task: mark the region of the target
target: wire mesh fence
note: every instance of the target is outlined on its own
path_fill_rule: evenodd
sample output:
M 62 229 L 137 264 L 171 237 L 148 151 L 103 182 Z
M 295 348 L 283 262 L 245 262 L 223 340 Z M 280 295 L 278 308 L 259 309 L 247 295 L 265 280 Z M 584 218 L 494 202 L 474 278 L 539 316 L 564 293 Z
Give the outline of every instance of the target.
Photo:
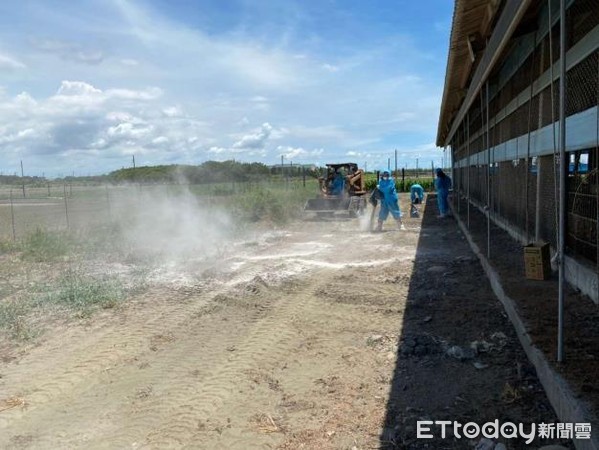
M 18 240 L 24 238 L 39 229 L 46 231 L 77 231 L 116 222 L 125 223 L 133 213 L 156 201 L 177 203 L 182 197 L 194 200 L 186 204 L 206 208 L 226 207 L 238 198 L 238 202 L 249 201 L 269 201 L 262 198 L 264 192 L 269 192 L 272 196 L 281 198 L 293 196 L 294 201 L 301 203 L 301 198 L 316 194 L 318 185 L 315 179 L 309 179 L 305 182 L 301 179 L 280 179 L 246 182 L 229 182 L 194 185 L 155 184 L 82 186 L 73 184 L 55 185 L 43 187 L 25 187 L 25 196 L 21 186 L 0 188 L 0 239 Z
M 599 208 L 599 47 L 596 36 L 599 23 L 599 11 L 594 0 L 577 0 L 570 3 L 567 12 L 567 63 L 565 101 L 567 163 L 560 167 L 558 155 L 559 132 L 558 128 L 560 91 L 558 67 L 559 53 L 559 22 L 558 11 L 540 3 L 536 26 L 530 27 L 528 32 L 514 37 L 508 50 L 492 73 L 452 138 L 451 147 L 454 164 L 455 198 L 457 208 L 460 196 L 485 212 L 490 220 L 506 222 L 528 240 L 544 240 L 556 248 L 559 199 L 558 187 L 560 171 L 566 172 L 567 209 L 566 238 L 567 252 L 581 261 L 593 264 L 599 273 L 599 235 L 598 230 Z

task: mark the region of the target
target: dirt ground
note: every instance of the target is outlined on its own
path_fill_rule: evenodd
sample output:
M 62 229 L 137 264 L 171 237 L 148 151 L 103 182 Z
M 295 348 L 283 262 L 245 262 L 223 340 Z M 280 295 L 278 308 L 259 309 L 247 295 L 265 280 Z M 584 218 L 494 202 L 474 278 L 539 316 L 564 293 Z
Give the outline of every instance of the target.
M 529 280 L 524 277 L 524 261 L 521 244 L 512 238 L 507 232 L 492 224 L 491 231 L 491 263 L 501 277 L 507 295 L 513 299 L 533 341 L 544 353 L 553 366 L 569 383 L 576 395 L 586 403 L 588 408 L 595 416 L 599 415 L 599 387 L 596 374 L 599 373 L 599 307 L 587 296 L 568 285 L 566 289 L 564 304 L 564 346 L 565 362 L 557 364 L 558 282 L 557 272 L 553 273 L 551 278 L 543 281 Z M 487 219 L 478 209 L 471 208 L 470 232 L 481 251 L 486 252 L 487 244 Z M 463 221 L 467 219 L 467 205 L 463 200 L 460 212 Z
M 523 422 L 558 422 L 483 272 L 453 220 L 437 221 L 435 205 L 429 200 L 420 219 L 406 219 L 407 231 L 397 231 L 389 220 L 385 232 L 373 234 L 365 230 L 363 220 L 304 221 L 233 244 L 214 267 L 198 269 L 191 281 L 159 279 L 145 292 L 119 308 L 105 311 L 88 320 L 56 326 L 33 347 L 5 346 L 0 362 L 0 448 L 130 448 L 273 449 L 472 448 L 479 439 L 416 439 L 416 420 L 433 420 Z M 506 448 L 525 448 L 523 441 L 507 440 Z M 553 442 L 536 438 L 533 448 Z

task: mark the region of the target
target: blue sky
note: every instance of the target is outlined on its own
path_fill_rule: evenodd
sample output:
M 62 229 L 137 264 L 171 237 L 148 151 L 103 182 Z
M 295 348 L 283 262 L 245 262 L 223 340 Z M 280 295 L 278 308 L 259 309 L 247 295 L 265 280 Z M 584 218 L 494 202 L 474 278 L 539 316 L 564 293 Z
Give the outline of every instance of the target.
M 20 159 L 29 175 L 99 174 L 130 165 L 133 154 L 138 165 L 173 164 L 198 164 L 204 161 L 229 159 L 278 163 L 283 155 L 286 162 L 318 164 L 349 159 L 373 167 L 385 166 L 397 148 L 400 166 L 415 167 L 417 157 L 421 166 L 441 162 L 442 151 L 434 146 L 446 64 L 453 3 L 449 0 L 405 1 L 379 1 L 153 0 L 6 0 L 0 3 L 0 171 L 5 174 L 20 171 Z

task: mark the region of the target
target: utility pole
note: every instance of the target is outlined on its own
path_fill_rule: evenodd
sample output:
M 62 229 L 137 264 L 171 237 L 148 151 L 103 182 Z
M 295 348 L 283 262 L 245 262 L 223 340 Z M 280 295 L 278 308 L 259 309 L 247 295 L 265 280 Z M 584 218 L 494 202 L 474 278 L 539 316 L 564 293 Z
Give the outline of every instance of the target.
M 21 167 L 22 186 L 23 198 L 27 197 L 26 196 L 25 189 L 25 185 L 24 174 L 23 163 L 21 159 L 20 163 Z
M 132 155 L 133 170 L 132 177 L 132 182 L 135 183 L 135 170 L 136 166 L 135 161 L 135 155 Z
M 395 149 L 395 160 L 394 173 L 394 177 L 396 180 L 398 175 L 397 172 L 397 149 Z

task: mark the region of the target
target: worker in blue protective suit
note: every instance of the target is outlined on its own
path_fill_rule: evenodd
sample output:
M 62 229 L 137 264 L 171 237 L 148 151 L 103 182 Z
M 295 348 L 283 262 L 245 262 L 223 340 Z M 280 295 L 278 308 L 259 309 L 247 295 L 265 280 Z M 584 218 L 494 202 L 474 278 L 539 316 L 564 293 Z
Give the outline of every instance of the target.
M 435 186 L 437 193 L 437 199 L 439 211 L 439 218 L 444 218 L 449 214 L 449 210 L 448 195 L 452 185 L 451 178 L 444 173 L 442 169 L 438 168 L 437 167 L 436 172 Z
M 416 205 L 423 203 L 424 199 L 424 190 L 420 184 L 416 183 L 410 187 L 410 198 L 411 202 L 410 207 L 410 218 L 419 218 L 419 211 Z
M 415 183 L 410 188 L 410 193 L 411 203 L 414 204 L 419 204 L 423 202 L 424 198 L 424 191 L 423 187 L 419 184 Z
M 381 171 L 381 177 L 377 186 L 377 187 L 381 194 L 381 208 L 379 213 L 377 231 L 382 231 L 382 227 L 383 223 L 387 218 L 390 212 L 401 230 L 405 229 L 401 217 L 401 213 L 398 201 L 398 196 L 395 185 L 395 180 L 390 175 L 390 171 L 386 169 Z
M 331 194 L 334 195 L 341 195 L 344 191 L 345 184 L 345 180 L 342 174 L 338 171 L 336 171 L 336 172 L 333 179 L 331 183 Z

